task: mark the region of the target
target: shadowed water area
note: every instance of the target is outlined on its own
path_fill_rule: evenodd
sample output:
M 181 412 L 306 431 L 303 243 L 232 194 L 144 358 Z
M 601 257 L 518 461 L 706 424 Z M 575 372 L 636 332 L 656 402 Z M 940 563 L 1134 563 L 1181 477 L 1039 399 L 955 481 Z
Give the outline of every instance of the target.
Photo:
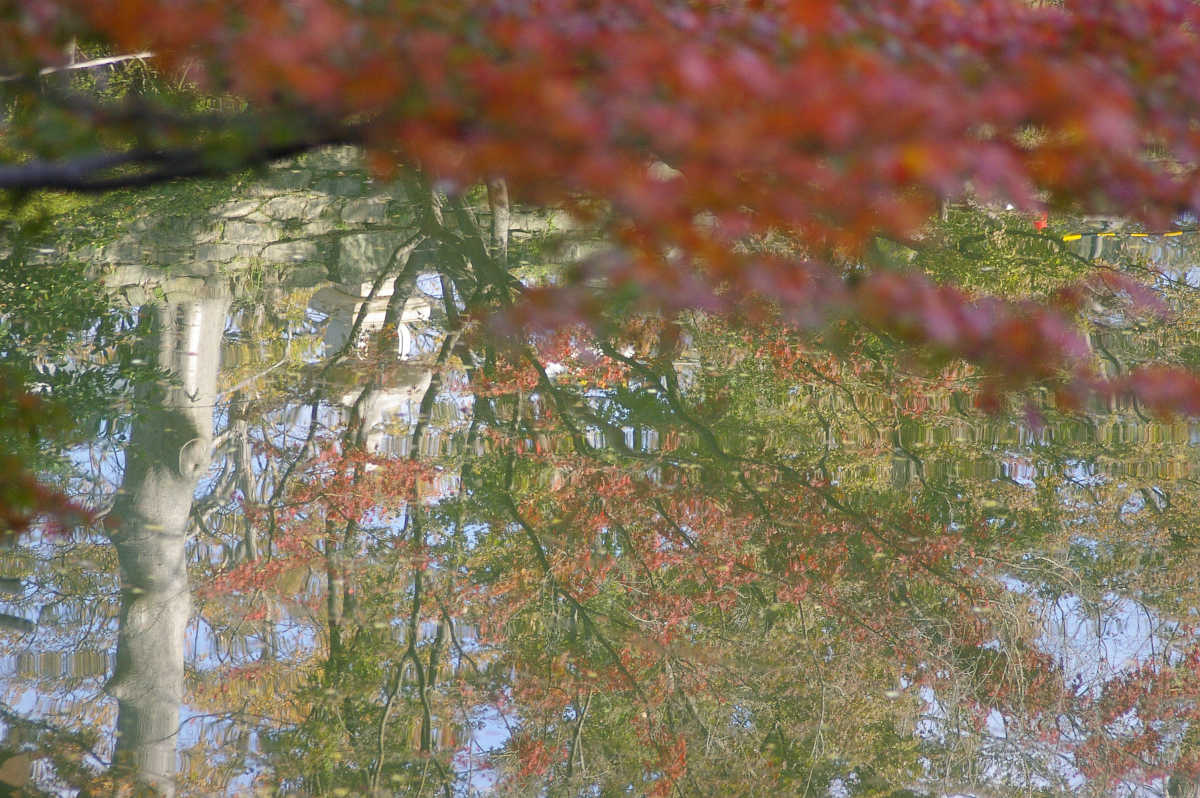
M 353 150 L 320 152 L 243 179 L 101 198 L 8 226 L 0 256 L 0 366 L 60 407 L 63 416 L 31 441 L 5 432 L 4 444 L 91 514 L 84 525 L 40 525 L 0 547 L 0 795 L 690 795 L 935 796 L 1200 794 L 1200 650 L 1197 646 L 1200 422 L 1154 416 L 1130 400 L 1066 410 L 1051 390 L 1025 389 L 988 414 L 976 408 L 987 379 L 961 363 L 916 359 L 878 333 L 835 320 L 800 327 L 785 309 L 756 308 L 737 318 L 647 315 L 616 290 L 590 326 L 527 327 L 522 294 L 609 246 L 567 211 L 499 205 L 482 188 L 447 197 L 411 175 L 389 185 L 367 179 Z M 1146 236 L 1114 219 L 1072 219 L 1080 240 L 1039 232 L 1013 213 L 954 207 L 919 242 L 879 244 L 867 257 L 990 294 L 1043 297 L 1098 267 L 1125 271 L 1154 289 L 1171 313 L 1142 316 L 1109 294 L 1091 296 L 1080 320 L 1099 375 L 1115 378 L 1148 361 L 1198 366 L 1196 235 Z

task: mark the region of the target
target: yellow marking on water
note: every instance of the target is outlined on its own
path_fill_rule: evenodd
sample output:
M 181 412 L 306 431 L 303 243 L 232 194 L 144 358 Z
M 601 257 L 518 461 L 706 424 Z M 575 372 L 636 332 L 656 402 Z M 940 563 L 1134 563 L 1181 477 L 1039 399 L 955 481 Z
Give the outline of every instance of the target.
M 1107 232 L 1085 233 L 1077 233 L 1067 234 L 1062 236 L 1062 241 L 1072 241 L 1079 240 L 1084 237 L 1095 237 L 1099 238 L 1114 237 L 1120 234 L 1116 232 L 1109 231 Z M 1139 238 L 1157 235 L 1164 237 L 1173 237 L 1183 235 L 1185 231 L 1177 231 L 1179 230 L 1155 234 L 1140 232 L 1125 233 L 1129 237 L 1135 237 Z

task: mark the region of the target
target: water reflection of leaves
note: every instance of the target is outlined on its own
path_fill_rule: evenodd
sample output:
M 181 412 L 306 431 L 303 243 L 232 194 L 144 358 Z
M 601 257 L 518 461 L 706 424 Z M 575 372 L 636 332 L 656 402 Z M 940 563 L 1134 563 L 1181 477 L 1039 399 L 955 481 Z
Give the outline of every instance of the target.
M 181 787 L 226 783 L 240 772 L 303 794 L 466 791 L 487 753 L 498 793 L 713 792 L 739 794 L 944 789 L 983 780 L 995 791 L 1070 787 L 1061 757 L 1075 752 L 1097 792 L 1110 778 L 1146 782 L 1153 766 L 1184 772 L 1190 760 L 1174 747 L 1194 722 L 1188 659 L 1194 512 L 1190 426 L 1153 418 L 1118 396 L 1083 419 L 1032 388 L 990 418 L 971 408 L 985 371 L 938 353 L 917 363 L 898 359 L 890 331 L 843 324 L 820 334 L 759 308 L 746 319 L 633 317 L 500 343 L 466 320 L 457 299 L 483 311 L 515 286 L 495 285 L 456 248 L 430 356 L 399 369 L 383 337 L 346 363 L 341 355 L 270 371 L 245 391 L 213 437 L 218 473 L 194 508 L 190 566 L 199 616 L 187 703 L 213 717 L 192 740 Z M 1116 593 L 1153 615 L 1159 647 L 1136 668 L 1098 670 L 1083 689 L 1045 641 L 1056 600 L 1112 615 Z M 1136 341 L 1104 330 L 1119 381 L 1150 357 L 1173 360 L 1188 336 L 1151 318 Z M 371 414 L 372 397 L 401 385 L 407 398 L 385 424 Z M 1103 722 L 1135 709 L 1153 735 Z M 263 356 L 276 363 L 286 336 L 277 330 Z M 1027 404 L 1042 414 L 1040 428 L 1021 420 Z

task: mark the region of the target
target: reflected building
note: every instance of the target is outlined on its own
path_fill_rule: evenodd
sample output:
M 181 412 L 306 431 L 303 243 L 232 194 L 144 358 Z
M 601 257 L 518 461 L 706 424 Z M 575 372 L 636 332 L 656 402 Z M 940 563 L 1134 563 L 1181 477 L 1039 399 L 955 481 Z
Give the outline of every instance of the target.
M 361 443 L 368 452 L 397 456 L 407 455 L 409 436 L 390 436 L 386 430 L 389 421 L 404 416 L 413 417 L 432 381 L 432 369 L 412 359 L 415 354 L 412 325 L 427 322 L 431 317 L 432 301 L 414 290 L 403 297 L 395 293 L 395 281 L 388 281 L 371 297 L 371 283 L 339 283 L 323 287 L 314 294 L 309 305 L 310 309 L 327 318 L 324 335 L 325 351 L 330 354 L 343 351 L 349 344 L 353 350 L 364 347 L 369 335 L 382 329 L 390 317 L 394 318 L 397 337 L 397 359 L 406 362 L 397 369 L 388 370 L 391 377 L 386 384 L 371 383 L 335 394 L 348 419 L 353 414 L 361 423 Z M 357 324 L 356 341 L 349 343 Z

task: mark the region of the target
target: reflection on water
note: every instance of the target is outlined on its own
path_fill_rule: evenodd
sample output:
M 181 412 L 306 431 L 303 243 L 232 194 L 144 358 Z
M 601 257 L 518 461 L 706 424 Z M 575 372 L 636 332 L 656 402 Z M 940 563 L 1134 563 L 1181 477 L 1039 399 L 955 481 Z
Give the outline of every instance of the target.
M 597 243 L 560 213 L 514 210 L 507 242 L 491 241 L 489 207 L 441 198 L 418 183 L 376 187 L 355 172 L 352 152 L 314 154 L 250 184 L 124 199 L 63 223 L 42 259 L 82 260 L 105 275 L 108 311 L 60 320 L 67 332 L 3 355 L 46 376 L 46 390 L 70 404 L 78 441 L 46 463 L 46 475 L 96 511 L 93 527 L 35 531 L 0 551 L 0 782 L 30 794 L 559 795 L 868 795 L 1193 794 L 1200 761 L 1200 658 L 1196 649 L 1197 423 L 1151 417 L 1131 403 L 1062 414 L 1048 394 L 1014 401 L 1012 415 L 986 416 L 973 409 L 979 376 L 960 366 L 930 372 L 898 362 L 888 344 L 861 330 L 829 342 L 771 321 L 620 318 L 593 334 L 576 328 L 522 338 L 489 336 L 488 314 Z M 1104 374 L 1154 357 L 1191 364 L 1191 235 L 1160 242 L 1112 236 L 1046 251 L 1152 273 L 1178 312 L 1172 324 L 1124 331 L 1121 318 L 1099 312 L 1092 339 Z M 959 251 L 968 263 L 930 262 L 968 282 L 970 258 L 1006 258 L 1002 235 Z M 996 221 L 965 210 L 946 222 L 948 232 Z M 62 284 L 64 296 L 90 296 L 96 281 Z M 108 231 L 82 243 L 70 231 L 88 223 Z M 16 303 L 0 310 L 8 321 L 35 311 Z

